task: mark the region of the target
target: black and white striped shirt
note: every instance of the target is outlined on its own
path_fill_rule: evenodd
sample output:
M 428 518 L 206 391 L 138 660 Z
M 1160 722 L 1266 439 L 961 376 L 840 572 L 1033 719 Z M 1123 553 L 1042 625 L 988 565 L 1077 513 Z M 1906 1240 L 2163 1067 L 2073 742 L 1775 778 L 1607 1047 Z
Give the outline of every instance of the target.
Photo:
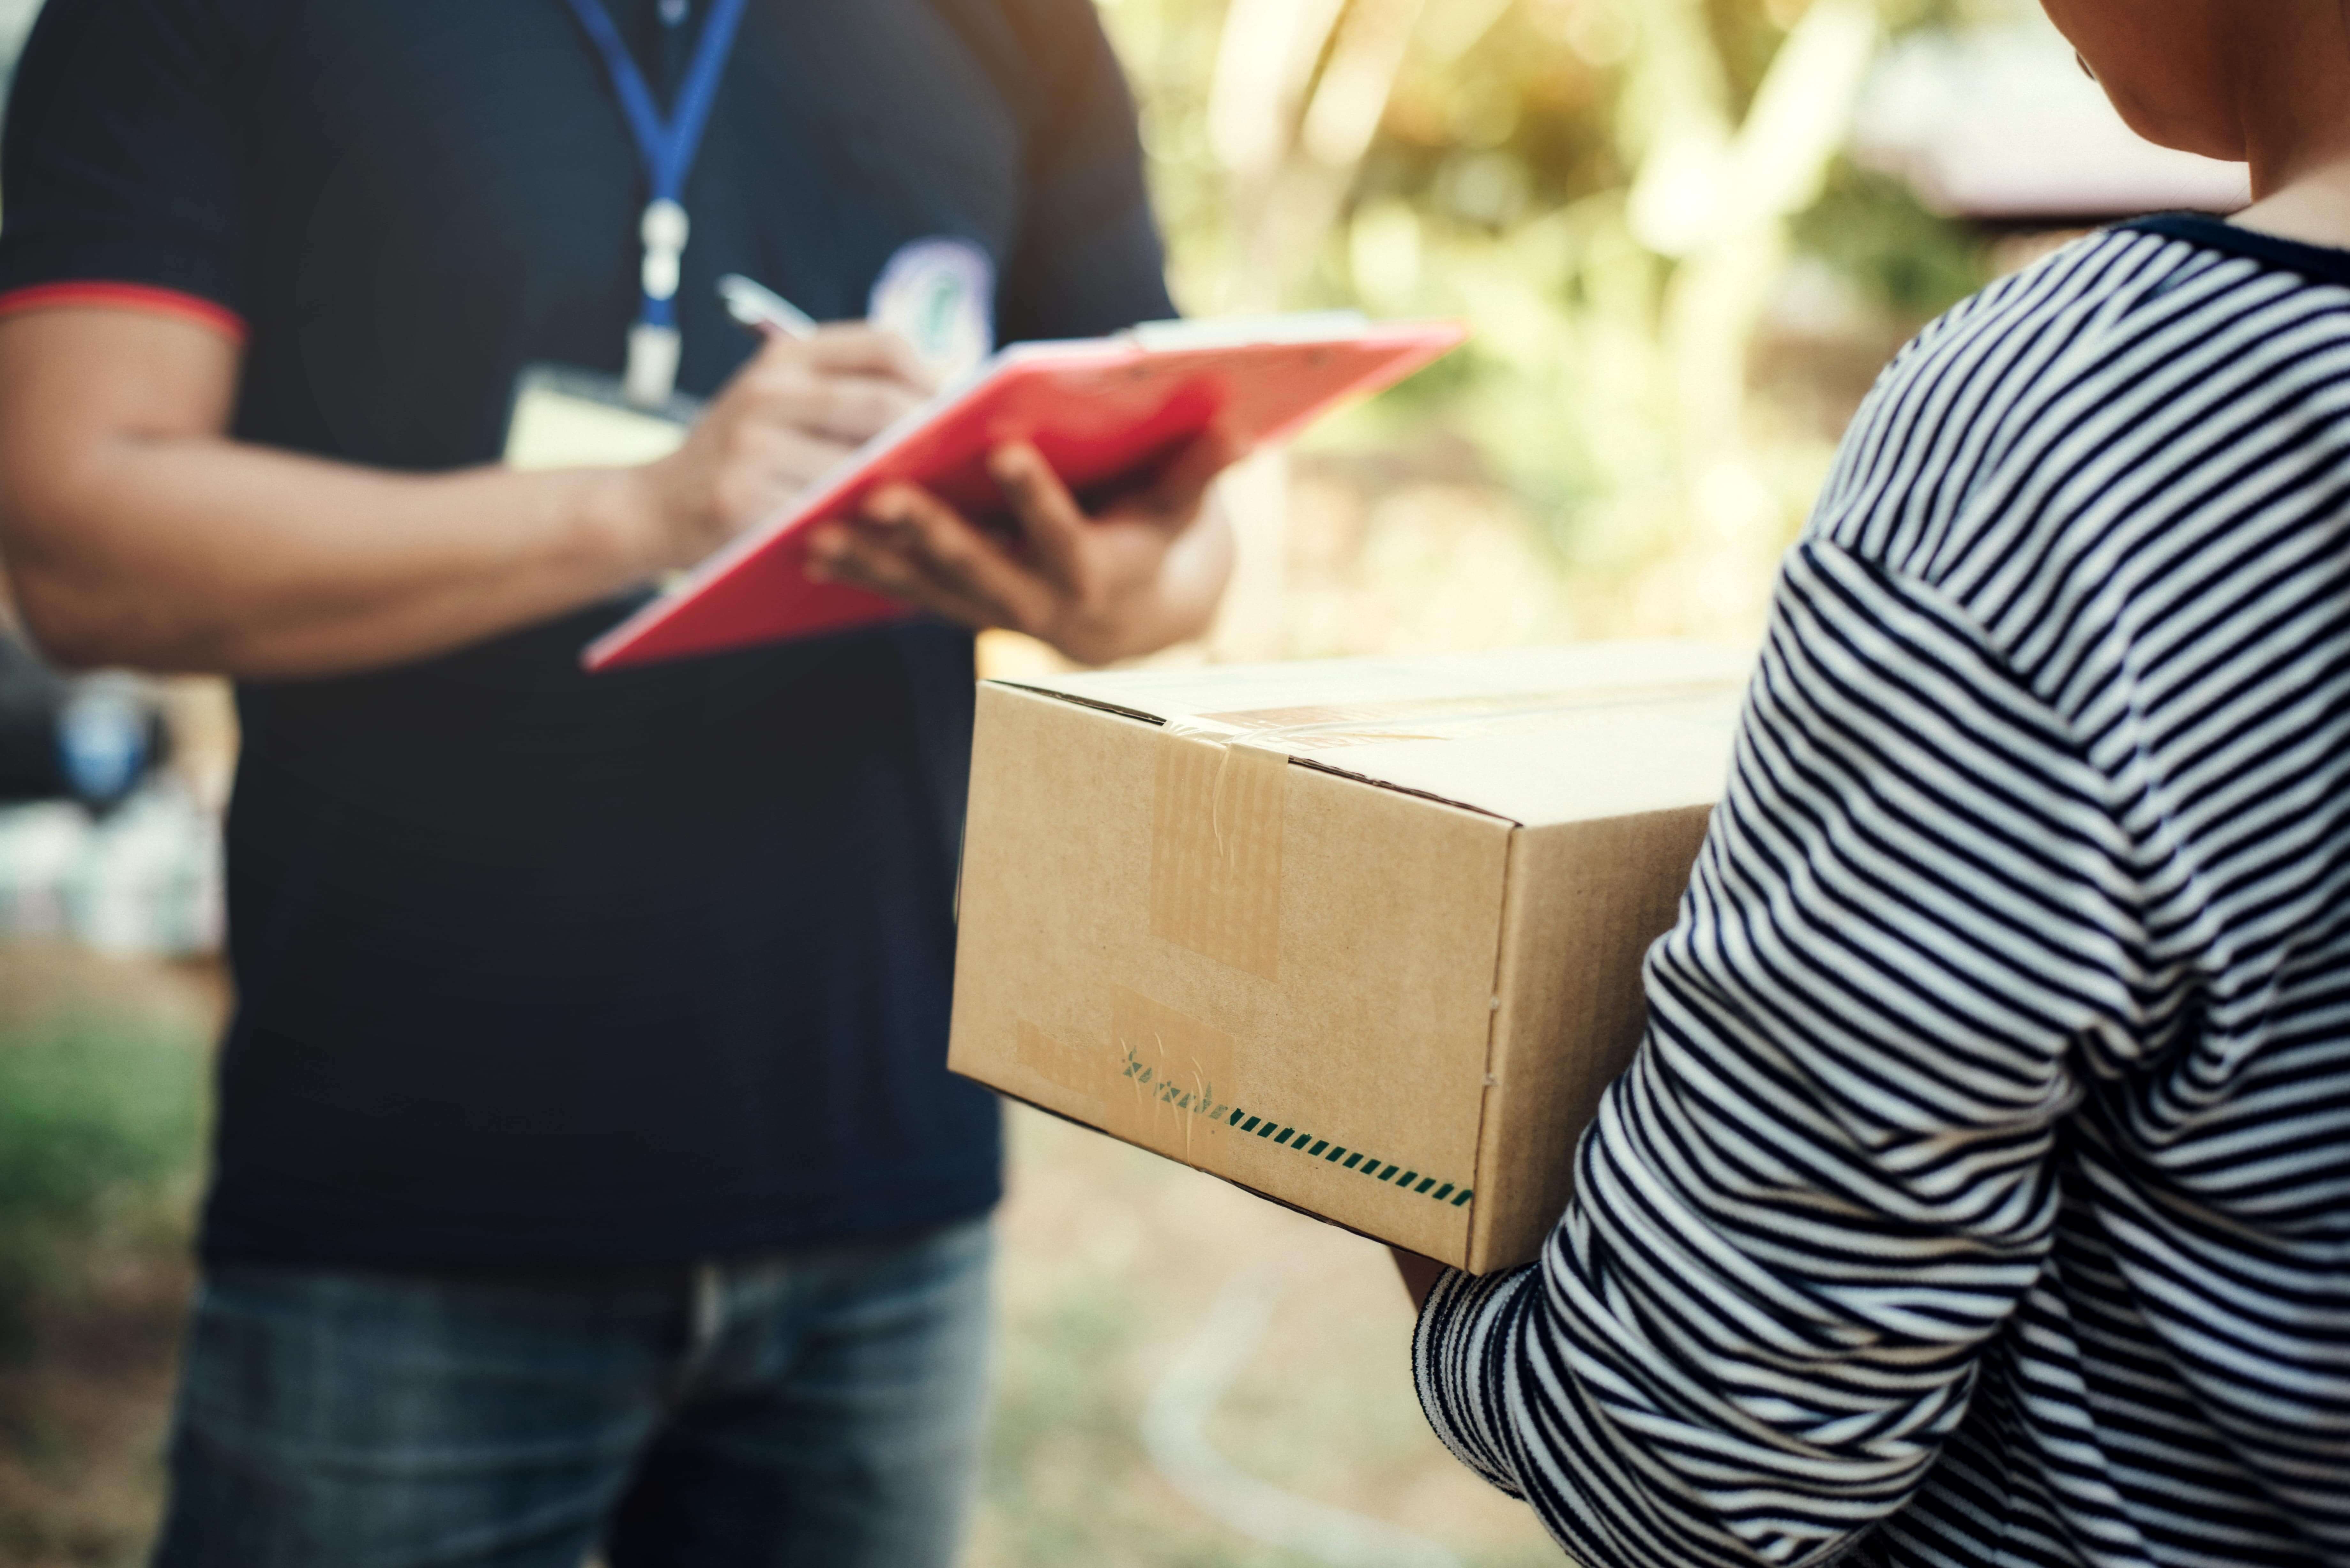
M 2174 217 L 2100 234 L 1960 306 L 1896 359 L 1856 421 L 1814 517 L 1786 561 L 1729 784 L 1675 929 L 1648 957 L 1649 1036 L 1577 1151 L 1578 1195 L 1538 1266 L 1480 1281 L 1447 1274 L 1422 1319 L 1415 1352 L 1422 1400 L 1439 1433 L 1472 1467 L 1526 1499 L 1586 1568 L 1846 1562 L 1912 1564 L 2350 1564 L 2350 256 Z

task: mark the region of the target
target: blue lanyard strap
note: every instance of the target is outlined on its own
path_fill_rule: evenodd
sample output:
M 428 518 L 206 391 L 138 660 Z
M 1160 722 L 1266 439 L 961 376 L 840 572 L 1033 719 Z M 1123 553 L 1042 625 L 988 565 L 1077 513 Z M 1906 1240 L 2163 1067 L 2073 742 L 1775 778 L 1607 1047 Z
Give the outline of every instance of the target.
M 715 0 L 702 31 L 671 116 L 663 117 L 644 78 L 600 0 L 568 0 L 574 14 L 604 59 L 617 96 L 640 154 L 653 202 L 681 203 L 686 180 L 696 157 L 747 0 Z M 674 324 L 674 300 L 669 296 L 657 297 L 649 291 L 644 298 L 643 321 L 666 327 Z

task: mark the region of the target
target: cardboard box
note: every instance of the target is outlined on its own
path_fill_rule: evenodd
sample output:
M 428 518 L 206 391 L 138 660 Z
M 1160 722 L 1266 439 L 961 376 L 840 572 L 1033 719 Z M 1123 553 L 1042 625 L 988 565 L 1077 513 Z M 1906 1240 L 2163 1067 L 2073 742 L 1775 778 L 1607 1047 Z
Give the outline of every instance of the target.
M 1670 926 L 1727 767 L 1747 655 L 1692 645 L 1622 644 L 1438 658 L 1102 673 L 981 688 L 961 900 L 961 936 L 950 1066 L 986 1085 L 1358 1231 L 1480 1272 L 1532 1259 L 1565 1204 L 1574 1140 L 1638 1042 L 1644 1013 L 1638 968 L 1648 945 Z

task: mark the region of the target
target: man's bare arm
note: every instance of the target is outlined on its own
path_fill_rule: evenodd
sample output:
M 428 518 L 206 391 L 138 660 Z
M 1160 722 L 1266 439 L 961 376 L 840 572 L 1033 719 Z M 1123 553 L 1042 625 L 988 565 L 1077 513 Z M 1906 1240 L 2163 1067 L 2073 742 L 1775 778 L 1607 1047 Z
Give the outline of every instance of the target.
M 724 391 L 679 454 L 646 467 L 524 473 L 492 468 L 411 476 L 290 454 L 229 440 L 239 352 L 225 336 L 170 317 L 102 308 L 57 308 L 0 320 L 0 547 L 24 617 L 45 649 L 58 661 L 274 677 L 330 674 L 424 658 L 596 601 L 669 566 L 691 563 L 773 509 L 854 444 L 910 407 L 927 389 L 903 345 L 861 327 L 830 329 L 813 344 L 774 342 Z

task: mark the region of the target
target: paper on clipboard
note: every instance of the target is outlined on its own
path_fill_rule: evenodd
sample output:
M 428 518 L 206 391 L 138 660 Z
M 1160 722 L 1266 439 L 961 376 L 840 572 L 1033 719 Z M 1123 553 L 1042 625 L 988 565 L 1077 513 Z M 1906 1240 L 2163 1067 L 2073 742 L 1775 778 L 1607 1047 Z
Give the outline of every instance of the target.
M 1455 321 L 1370 323 L 1348 312 L 1246 321 L 1156 324 L 1107 338 L 1015 345 L 866 445 L 768 524 L 744 534 L 583 650 L 582 664 L 596 671 L 807 636 L 907 617 L 906 606 L 845 584 L 812 582 L 805 571 L 806 533 L 817 523 L 851 514 L 868 493 L 889 482 L 916 482 L 975 518 L 1002 512 L 1001 497 L 985 466 L 990 452 L 1007 441 L 1027 441 L 1081 498 L 1132 483 L 1213 428 L 1241 454 L 1285 440 L 1333 408 L 1386 389 L 1461 344 L 1467 329 Z

